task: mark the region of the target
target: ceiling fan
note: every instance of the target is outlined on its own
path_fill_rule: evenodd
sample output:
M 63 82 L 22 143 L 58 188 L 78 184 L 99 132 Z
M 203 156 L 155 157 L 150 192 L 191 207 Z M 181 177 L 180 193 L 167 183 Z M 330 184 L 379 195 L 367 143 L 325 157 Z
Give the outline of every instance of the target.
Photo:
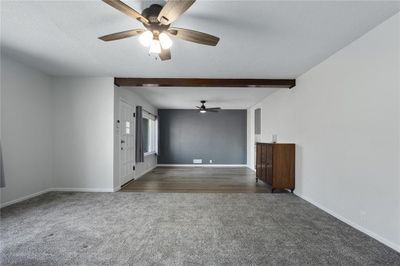
M 155 54 L 159 56 L 162 61 L 171 59 L 170 47 L 173 45 L 170 36 L 182 39 L 188 41 L 204 45 L 216 46 L 219 40 L 218 37 L 205 33 L 183 28 L 170 27 L 172 22 L 179 18 L 196 0 L 168 0 L 164 6 L 154 4 L 143 10 L 141 14 L 121 1 L 117 0 L 102 0 L 107 4 L 125 14 L 139 21 L 144 25 L 145 29 L 135 29 L 114 33 L 100 37 L 98 38 L 104 41 L 110 41 L 117 40 L 140 35 L 139 40 L 141 44 L 147 47 L 150 47 L 149 54 Z
M 200 106 L 196 106 L 197 109 L 199 109 L 200 113 L 213 112 L 217 112 L 222 109 L 220 107 L 206 108 L 205 105 L 206 101 L 204 100 L 202 100 L 201 103 L 202 105 L 199 107 Z

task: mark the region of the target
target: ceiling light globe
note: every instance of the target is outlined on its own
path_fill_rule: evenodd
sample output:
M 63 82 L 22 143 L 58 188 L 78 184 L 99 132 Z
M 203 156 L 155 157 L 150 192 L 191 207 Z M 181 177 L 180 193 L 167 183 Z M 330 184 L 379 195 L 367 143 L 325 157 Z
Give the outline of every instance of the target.
M 139 37 L 139 40 L 142 45 L 146 47 L 149 47 L 152 43 L 153 38 L 153 34 L 152 32 L 147 30 L 148 31 L 143 32 Z
M 160 41 L 158 40 L 152 40 L 151 45 L 149 51 L 150 54 L 160 54 L 161 52 L 161 48 Z
M 172 41 L 170 37 L 165 33 L 164 32 L 159 35 L 159 39 L 161 44 L 162 49 L 169 49 L 172 45 Z
M 206 110 L 200 110 L 200 113 L 206 113 Z

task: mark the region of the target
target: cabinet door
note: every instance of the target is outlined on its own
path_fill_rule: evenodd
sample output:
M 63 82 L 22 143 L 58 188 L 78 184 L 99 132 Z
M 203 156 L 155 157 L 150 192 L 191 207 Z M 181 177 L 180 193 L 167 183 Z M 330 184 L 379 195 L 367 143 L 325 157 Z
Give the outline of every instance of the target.
M 273 158 L 273 186 L 276 188 L 285 188 L 294 189 L 295 183 L 295 144 L 279 144 L 274 147 Z
M 272 185 L 273 183 L 273 145 L 269 144 L 267 144 L 266 147 L 266 160 L 265 165 L 266 163 L 265 170 L 265 179 L 268 184 Z
M 262 174 L 261 159 L 262 145 L 258 143 L 256 145 L 256 177 L 260 178 L 261 179 Z

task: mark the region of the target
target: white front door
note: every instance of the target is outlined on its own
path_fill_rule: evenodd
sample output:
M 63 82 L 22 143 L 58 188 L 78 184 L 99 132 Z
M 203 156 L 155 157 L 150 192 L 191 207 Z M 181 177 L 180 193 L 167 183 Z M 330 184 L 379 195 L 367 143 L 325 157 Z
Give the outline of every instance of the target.
M 134 164 L 135 166 L 134 157 L 135 146 L 134 139 L 134 126 L 133 107 L 127 103 L 120 99 L 120 184 L 121 186 L 134 178 Z

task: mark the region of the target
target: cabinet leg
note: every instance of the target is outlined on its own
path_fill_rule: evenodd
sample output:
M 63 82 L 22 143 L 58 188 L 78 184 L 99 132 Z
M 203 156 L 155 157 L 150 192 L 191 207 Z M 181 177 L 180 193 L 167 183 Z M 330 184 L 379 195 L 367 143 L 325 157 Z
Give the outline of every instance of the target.
M 274 188 L 272 188 L 271 191 L 271 193 L 274 193 Z
M 293 193 L 294 189 L 291 189 L 291 193 Z
M 258 177 L 256 177 L 256 183 L 258 183 Z

